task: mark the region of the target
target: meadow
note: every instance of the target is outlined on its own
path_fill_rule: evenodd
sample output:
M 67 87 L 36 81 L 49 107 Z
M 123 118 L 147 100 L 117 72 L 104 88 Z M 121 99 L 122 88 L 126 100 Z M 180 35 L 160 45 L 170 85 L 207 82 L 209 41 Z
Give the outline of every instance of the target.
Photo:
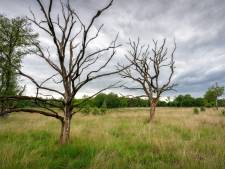
M 104 115 L 90 115 L 76 114 L 73 118 L 71 132 L 71 141 L 69 145 L 58 145 L 58 139 L 60 127 L 60 123 L 56 120 L 39 115 L 33 115 L 22 113 L 15 113 L 6 118 L 0 118 L 0 168 L 3 169 L 100 169 L 196 169 L 221 169 L 225 168 L 225 117 L 219 112 L 212 109 L 208 109 L 204 112 L 197 114 L 193 114 L 193 108 L 159 108 L 157 109 L 155 118 L 151 124 L 147 124 L 148 109 L 142 108 L 126 108 L 122 109 L 111 109 Z

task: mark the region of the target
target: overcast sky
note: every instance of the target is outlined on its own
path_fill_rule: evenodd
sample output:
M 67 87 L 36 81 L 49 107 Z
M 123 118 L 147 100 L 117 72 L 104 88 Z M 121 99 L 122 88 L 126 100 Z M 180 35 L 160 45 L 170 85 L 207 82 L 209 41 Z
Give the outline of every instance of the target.
M 103 22 L 105 27 L 102 31 L 102 36 L 95 42 L 97 46 L 104 45 L 114 38 L 119 31 L 119 42 L 123 43 L 123 47 L 118 50 L 117 54 L 112 63 L 113 64 L 121 60 L 124 56 L 128 47 L 126 44 L 129 38 L 136 40 L 139 36 L 143 43 L 152 45 L 152 39 L 161 41 L 167 37 L 168 47 L 172 48 L 173 39 L 175 39 L 177 44 L 177 49 L 175 54 L 176 66 L 176 71 L 173 81 L 178 84 L 177 92 L 163 94 L 166 96 L 171 96 L 189 93 L 197 97 L 202 96 L 207 88 L 217 82 L 221 85 L 225 85 L 225 0 L 203 0 L 199 1 L 193 0 L 114 0 L 113 6 L 101 16 L 98 20 L 96 27 Z M 29 9 L 31 9 L 41 17 L 38 6 L 35 0 L 0 0 L 0 13 L 10 17 L 30 15 Z M 104 7 L 108 0 L 71 0 L 73 8 L 77 10 L 83 21 L 87 24 L 93 14 L 100 8 Z M 39 79 L 50 76 L 52 72 L 37 57 L 31 56 L 26 56 L 23 61 L 23 70 Z M 83 89 L 78 96 L 85 94 L 90 94 L 119 79 L 120 78 L 116 76 L 94 81 Z M 30 82 L 23 80 L 27 85 L 26 94 L 31 95 L 35 92 Z M 40 32 L 40 39 L 48 46 L 49 38 Z M 115 89 L 112 91 L 126 95 L 131 92 L 120 89 Z M 56 4 L 55 11 L 59 11 L 59 8 Z M 132 94 L 138 94 L 138 92 L 132 92 Z

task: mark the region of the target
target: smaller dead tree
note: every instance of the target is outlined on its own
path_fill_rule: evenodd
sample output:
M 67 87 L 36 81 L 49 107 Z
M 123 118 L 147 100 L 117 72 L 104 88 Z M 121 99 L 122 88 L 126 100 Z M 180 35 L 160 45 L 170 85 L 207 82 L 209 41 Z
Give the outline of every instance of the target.
M 158 42 L 153 40 L 154 48 L 152 48 L 152 57 L 150 54 L 149 46 L 141 45 L 140 44 L 139 38 L 137 42 L 129 40 L 130 51 L 129 49 L 128 54 L 126 57 L 127 60 L 132 66 L 126 68 L 119 74 L 124 78 L 128 78 L 135 82 L 139 86 L 124 86 L 125 89 L 134 90 L 140 90 L 144 92 L 144 96 L 149 99 L 150 107 L 150 111 L 149 122 L 152 120 L 155 114 L 155 110 L 160 97 L 162 93 L 167 92 L 165 91 L 173 90 L 176 85 L 175 83 L 171 83 L 174 73 L 175 63 L 174 59 L 174 55 L 176 48 L 176 44 L 174 41 L 174 47 L 168 59 L 168 48 L 164 46 L 166 43 L 166 39 L 164 39 L 162 44 L 158 46 Z M 124 66 L 119 65 L 119 69 L 124 68 Z

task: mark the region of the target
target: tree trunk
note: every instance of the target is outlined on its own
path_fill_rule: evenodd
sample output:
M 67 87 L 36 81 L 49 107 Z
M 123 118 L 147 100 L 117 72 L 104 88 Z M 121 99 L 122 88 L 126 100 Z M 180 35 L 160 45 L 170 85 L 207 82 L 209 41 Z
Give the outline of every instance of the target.
M 158 100 L 159 99 L 156 98 L 152 99 L 152 100 L 150 104 L 150 114 L 149 121 L 150 123 L 153 119 L 155 115 L 156 105 L 157 107 Z
M 67 117 L 63 120 L 65 121 L 62 121 L 61 130 L 60 140 L 60 144 L 65 144 L 69 142 L 70 134 L 70 128 L 71 118 Z
M 216 97 L 216 108 L 218 112 L 218 99 Z

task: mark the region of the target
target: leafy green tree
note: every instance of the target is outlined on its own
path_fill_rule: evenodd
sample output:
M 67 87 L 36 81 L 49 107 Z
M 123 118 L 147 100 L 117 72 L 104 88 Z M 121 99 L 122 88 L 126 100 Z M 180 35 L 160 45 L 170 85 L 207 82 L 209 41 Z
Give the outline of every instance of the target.
M 94 99 L 94 103 L 96 107 L 100 108 L 103 104 L 106 99 L 107 95 L 106 97 L 106 94 L 102 93 L 100 94 L 98 94 Z
M 119 100 L 120 98 L 120 107 L 128 107 L 128 98 L 124 97 L 120 97 Z
M 195 105 L 193 106 L 202 107 L 203 107 L 205 102 L 204 103 L 204 98 L 196 98 L 195 101 Z
M 105 100 L 104 100 L 102 105 L 100 109 L 101 113 L 104 114 L 106 113 L 107 109 L 107 105 Z
M 129 98 L 128 101 L 128 107 L 148 107 L 149 106 L 149 102 L 146 98 L 146 100 L 139 98 Z
M 105 99 L 108 108 L 115 108 L 120 107 L 120 103 L 118 95 L 113 93 L 111 93 L 107 95 L 106 100 Z
M 216 83 L 216 85 L 209 88 L 206 92 L 204 96 L 205 100 L 210 104 L 213 105 L 217 106 L 216 107 L 218 111 L 218 98 L 222 96 L 224 92 L 224 87 L 222 86 L 218 86 Z
M 102 106 L 100 107 L 104 108 L 107 108 L 107 105 L 105 100 L 104 99 Z
M 167 105 L 168 104 L 164 101 L 159 101 L 158 104 L 159 107 L 166 107 Z M 146 107 L 147 107 L 147 106 L 146 105 Z
M 21 65 L 21 60 L 24 55 L 28 54 L 34 41 L 34 40 L 37 36 L 37 34 L 33 34 L 33 32 L 31 28 L 30 29 L 30 25 L 26 19 L 17 17 L 17 18 L 10 19 L 2 15 L 0 15 L 0 96 L 14 96 L 19 94 L 22 93 L 21 88 L 18 84 L 17 82 L 17 78 L 16 69 L 19 69 Z M 4 109 L 13 103 L 10 101 L 1 101 L 0 104 L 1 109 Z
M 218 106 L 223 107 L 225 107 L 225 99 L 219 99 L 218 102 Z
M 195 106 L 195 99 L 189 94 L 185 94 L 187 95 L 179 95 L 179 96 L 175 98 L 174 102 L 176 102 L 176 105 L 179 107 L 190 107 Z

